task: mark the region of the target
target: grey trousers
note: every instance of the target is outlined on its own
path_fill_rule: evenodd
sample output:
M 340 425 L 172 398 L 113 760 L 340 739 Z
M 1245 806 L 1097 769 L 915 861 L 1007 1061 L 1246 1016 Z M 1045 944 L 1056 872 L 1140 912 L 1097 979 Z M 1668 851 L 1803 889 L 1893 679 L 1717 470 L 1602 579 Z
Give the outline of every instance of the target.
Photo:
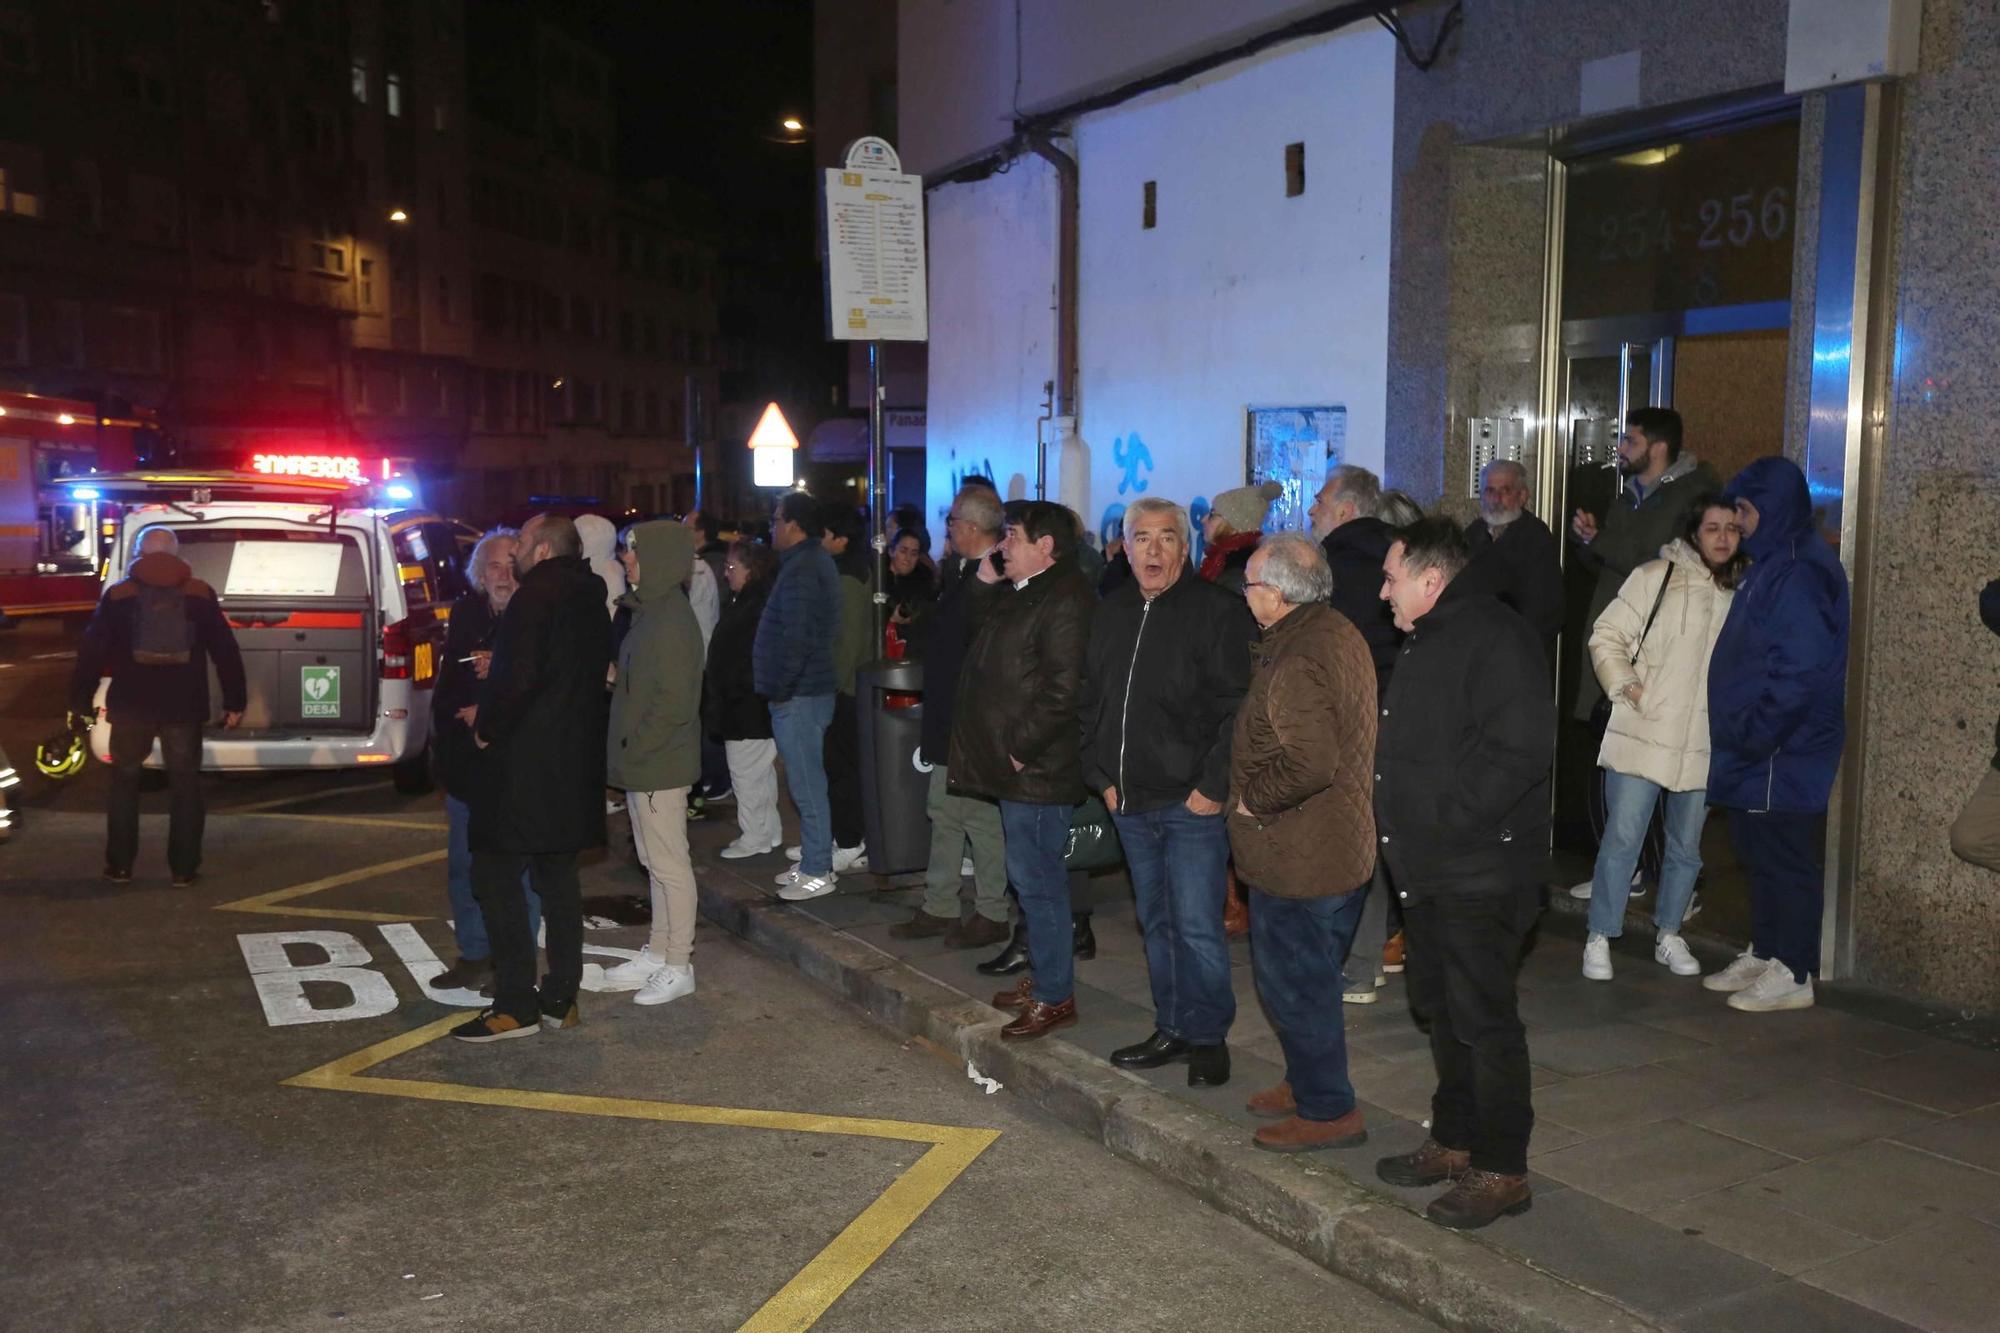
M 993 802 L 949 793 L 946 765 L 936 765 L 930 773 L 926 807 L 932 829 L 922 910 L 928 915 L 957 921 L 961 915 L 962 865 L 969 842 L 974 869 L 975 912 L 988 920 L 1005 923 L 1009 920 L 1006 864 L 999 806 Z
M 1385 862 L 1378 856 L 1373 880 L 1360 891 L 1366 895 L 1361 918 L 1351 942 L 1347 958 L 1342 963 L 1344 981 L 1353 986 L 1374 983 L 1381 972 L 1383 950 L 1387 942 L 1390 890 Z

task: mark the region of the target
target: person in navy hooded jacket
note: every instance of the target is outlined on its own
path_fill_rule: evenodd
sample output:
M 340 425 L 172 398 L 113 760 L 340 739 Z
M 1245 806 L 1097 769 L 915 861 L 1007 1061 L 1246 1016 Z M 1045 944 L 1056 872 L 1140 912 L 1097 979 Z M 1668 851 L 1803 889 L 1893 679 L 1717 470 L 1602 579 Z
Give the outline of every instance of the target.
M 1704 979 L 1707 989 L 1730 993 L 1730 1007 L 1753 1012 L 1806 1008 L 1814 1003 L 1812 977 L 1819 969 L 1824 867 L 1824 818 L 1844 741 L 1845 676 L 1849 633 L 1849 588 L 1845 570 L 1815 528 L 1806 478 L 1794 463 L 1776 456 L 1751 463 L 1731 483 L 1725 495 L 1735 504 L 1743 534 L 1742 549 L 1751 559 L 1713 652 L 1708 680 L 1711 735 L 1710 804 L 1726 809 L 1735 850 L 1751 879 L 1753 935 L 1750 947 L 1727 968 Z

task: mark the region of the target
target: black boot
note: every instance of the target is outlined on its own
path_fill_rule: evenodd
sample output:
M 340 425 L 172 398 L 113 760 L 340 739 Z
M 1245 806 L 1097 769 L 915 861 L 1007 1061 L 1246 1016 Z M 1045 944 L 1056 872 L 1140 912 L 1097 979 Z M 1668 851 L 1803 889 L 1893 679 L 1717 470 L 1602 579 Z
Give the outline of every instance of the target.
M 998 955 L 976 965 L 976 971 L 987 976 L 1012 976 L 1028 967 L 1027 938 L 1025 924 L 1017 920 L 1014 926 L 1011 939 Z
M 1086 961 L 1095 959 L 1097 947 L 1092 926 L 1092 914 L 1088 912 L 1073 913 L 1073 954 L 1075 958 Z
M 1188 1053 L 1189 1068 L 1187 1082 L 1190 1087 L 1219 1087 L 1228 1083 L 1231 1073 L 1229 1050 L 1224 1042 L 1213 1045 L 1191 1046 Z

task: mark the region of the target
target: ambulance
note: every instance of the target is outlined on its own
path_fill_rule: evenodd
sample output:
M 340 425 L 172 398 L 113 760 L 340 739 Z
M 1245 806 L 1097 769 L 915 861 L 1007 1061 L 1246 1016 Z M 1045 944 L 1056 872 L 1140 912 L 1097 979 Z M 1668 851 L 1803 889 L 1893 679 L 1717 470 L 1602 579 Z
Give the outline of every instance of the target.
M 221 692 L 211 673 L 212 723 L 204 735 L 203 769 L 229 772 L 386 767 L 402 792 L 428 790 L 430 706 L 451 603 L 467 589 L 463 525 L 417 505 L 413 483 L 314 464 L 303 476 L 273 471 L 142 471 L 87 476 L 66 483 L 117 504 L 118 518 L 109 553 L 110 581 L 124 576 L 148 530 L 170 529 L 194 575 L 215 589 L 244 659 L 249 701 L 239 727 L 225 731 L 219 724 Z M 110 730 L 103 709 L 108 677 L 97 692 L 90 749 L 108 763 Z M 160 764 L 157 745 L 148 767 Z

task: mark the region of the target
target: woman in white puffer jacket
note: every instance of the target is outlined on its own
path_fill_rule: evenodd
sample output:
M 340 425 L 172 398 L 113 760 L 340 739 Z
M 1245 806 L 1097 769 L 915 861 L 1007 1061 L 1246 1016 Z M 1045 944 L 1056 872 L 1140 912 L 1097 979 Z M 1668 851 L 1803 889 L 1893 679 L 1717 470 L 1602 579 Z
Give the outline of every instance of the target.
M 1661 558 L 1635 568 L 1593 627 L 1589 647 L 1595 673 L 1613 707 L 1598 760 L 1605 774 L 1607 818 L 1593 877 L 1583 975 L 1597 981 L 1613 977 L 1608 939 L 1621 934 L 1634 870 L 1655 806 L 1663 800 L 1666 846 L 1655 913 L 1655 960 L 1678 975 L 1695 976 L 1701 971 L 1679 932 L 1701 867 L 1700 842 L 1705 815 L 1710 741 L 1706 686 L 1710 658 L 1730 607 L 1737 579 L 1744 565 L 1735 510 L 1717 494 L 1696 501 L 1682 537 L 1662 548 Z

